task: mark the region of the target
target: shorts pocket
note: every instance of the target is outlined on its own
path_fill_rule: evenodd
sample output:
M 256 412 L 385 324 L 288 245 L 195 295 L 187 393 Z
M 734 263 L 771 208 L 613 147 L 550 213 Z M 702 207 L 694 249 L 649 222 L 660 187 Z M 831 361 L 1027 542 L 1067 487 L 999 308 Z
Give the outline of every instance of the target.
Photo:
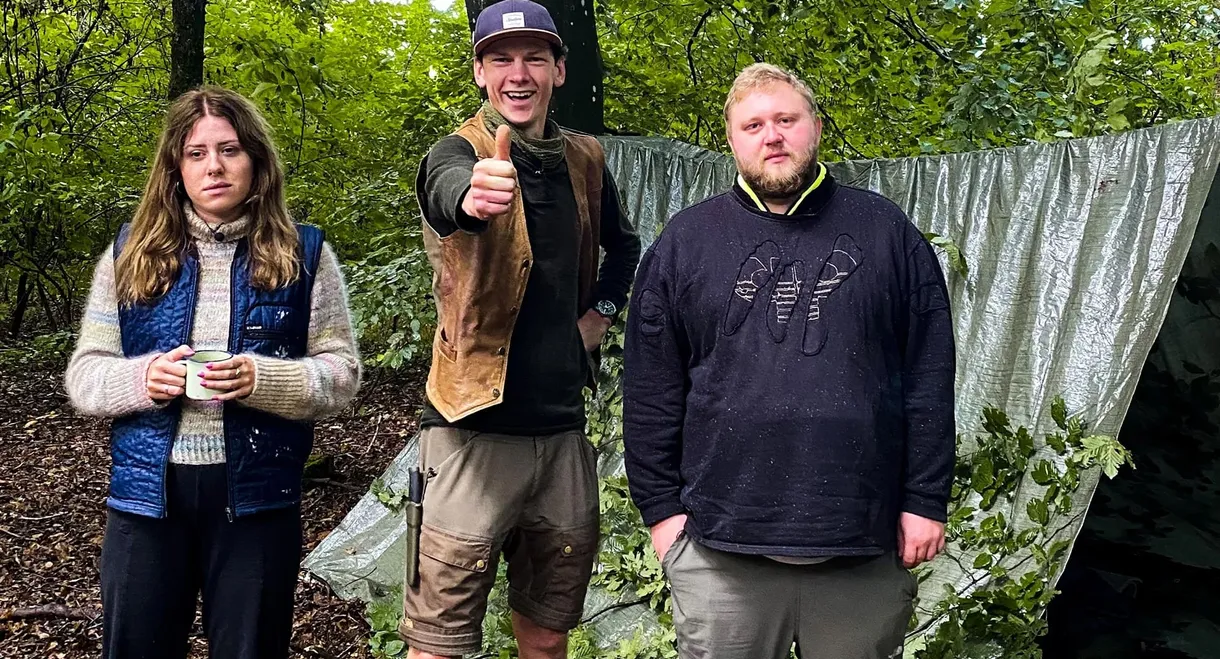
M 546 598 L 555 598 L 559 601 L 569 601 L 574 609 L 583 607 L 585 591 L 590 578 L 598 547 L 598 529 L 596 525 L 584 528 L 561 532 L 551 535 L 540 543 L 541 559 L 553 565 L 545 594 Z
M 496 571 L 491 541 L 452 534 L 424 524 L 420 538 L 419 583 L 417 587 L 404 589 L 404 613 L 413 628 L 435 634 L 477 637 L 485 615 L 488 596 L 494 583 Z
M 486 572 L 491 562 L 491 542 L 487 541 L 467 538 L 439 530 L 434 527 L 425 526 L 421 533 L 420 542 L 420 554 L 451 567 L 478 573 Z
M 519 530 L 515 545 L 508 555 L 508 574 L 510 585 L 510 606 L 542 625 L 553 629 L 566 630 L 575 627 L 581 616 L 598 548 L 598 529 L 597 524 L 568 530 Z
M 434 470 L 440 475 L 448 464 L 454 461 L 468 450 L 479 433 L 475 431 L 463 429 L 446 427 L 430 427 L 422 430 L 420 437 L 420 469 L 426 473 L 430 469 Z

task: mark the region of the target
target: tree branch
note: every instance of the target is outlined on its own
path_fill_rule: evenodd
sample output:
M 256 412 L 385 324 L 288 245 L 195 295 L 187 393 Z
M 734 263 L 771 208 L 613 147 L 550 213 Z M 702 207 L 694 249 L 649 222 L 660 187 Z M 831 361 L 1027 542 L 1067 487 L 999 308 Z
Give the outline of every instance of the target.
M 822 116 L 829 128 L 840 138 L 844 145 L 851 149 L 859 158 L 868 158 L 868 156 L 853 144 L 851 143 L 846 134 L 839 126 L 828 112 L 825 107 L 820 107 L 819 109 Z
M 580 620 L 581 624 L 586 624 L 605 614 L 615 610 L 631 607 L 648 602 L 647 598 L 639 598 L 641 599 L 620 602 L 606 606 Z
M 298 140 L 296 161 L 288 175 L 290 176 L 298 170 L 300 166 L 303 148 L 303 143 L 307 120 L 306 100 L 304 96 L 304 92 L 299 79 L 294 69 L 289 61 L 285 58 L 285 67 L 293 77 L 300 100 L 301 125 Z
M 0 621 L 51 618 L 61 618 L 92 621 L 101 615 L 101 610 L 94 608 L 70 608 L 61 604 L 47 604 L 37 606 L 0 609 Z
M 956 66 L 957 62 L 944 51 L 942 47 L 926 35 L 908 11 L 908 16 L 911 22 L 909 27 L 893 10 L 887 6 L 885 20 L 895 26 L 913 41 L 922 45 L 946 63 Z
M 706 22 L 714 10 L 714 8 L 708 8 L 702 15 L 698 21 L 687 42 L 686 47 L 686 53 L 693 85 L 698 88 L 699 81 L 693 57 L 693 43 L 704 26 Z

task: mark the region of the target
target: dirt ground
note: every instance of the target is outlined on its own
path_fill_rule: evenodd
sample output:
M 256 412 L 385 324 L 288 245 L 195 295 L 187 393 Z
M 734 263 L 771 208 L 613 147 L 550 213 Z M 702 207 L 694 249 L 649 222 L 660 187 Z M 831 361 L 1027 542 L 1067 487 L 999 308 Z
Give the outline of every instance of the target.
M 109 466 L 108 421 L 75 415 L 62 388 L 62 369 L 52 365 L 0 369 L 0 656 L 6 659 L 99 657 L 101 628 L 98 565 L 103 530 Z M 340 416 L 318 423 L 315 452 L 332 458 L 306 484 L 302 512 L 307 554 L 333 529 L 416 430 L 424 373 L 416 369 L 397 373 L 367 372 L 364 388 L 354 404 Z M 297 589 L 293 652 L 302 657 L 368 657 L 367 642 L 368 627 L 361 602 L 346 602 L 333 595 L 327 586 L 303 572 Z M 60 606 L 53 616 L 14 619 L 12 609 Z M 191 641 L 191 657 L 206 657 L 206 646 L 197 622 Z

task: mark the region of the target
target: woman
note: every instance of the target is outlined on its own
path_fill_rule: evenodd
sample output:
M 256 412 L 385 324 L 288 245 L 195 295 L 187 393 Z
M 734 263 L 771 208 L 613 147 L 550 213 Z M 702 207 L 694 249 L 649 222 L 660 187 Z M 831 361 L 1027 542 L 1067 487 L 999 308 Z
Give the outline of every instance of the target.
M 76 350 L 66 372 L 66 388 L 78 411 L 115 418 L 111 433 L 112 470 L 101 569 L 104 620 L 103 657 L 185 657 L 197 598 L 202 592 L 202 619 L 211 657 L 229 659 L 286 657 L 289 649 L 294 591 L 301 553 L 300 483 L 313 438 L 313 419 L 338 412 L 352 399 L 359 385 L 360 367 L 338 262 L 317 228 L 293 225 L 285 207 L 282 169 L 266 123 L 248 99 L 225 89 L 205 87 L 184 94 L 171 106 L 139 208 L 97 266 Z M 198 380 L 211 400 L 186 398 L 186 358 L 203 350 L 228 352 L 233 357 L 207 365 Z

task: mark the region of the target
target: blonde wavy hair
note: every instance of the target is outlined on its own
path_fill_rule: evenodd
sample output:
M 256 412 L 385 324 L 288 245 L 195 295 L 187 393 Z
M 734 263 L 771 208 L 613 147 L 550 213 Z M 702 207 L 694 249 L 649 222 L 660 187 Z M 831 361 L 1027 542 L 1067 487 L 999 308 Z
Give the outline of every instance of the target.
M 251 228 L 247 238 L 251 279 L 254 287 L 271 290 L 294 282 L 299 275 L 299 237 L 289 216 L 284 197 L 284 175 L 269 126 L 253 103 L 238 93 L 219 87 L 205 86 L 184 93 L 171 105 L 158 143 L 142 198 L 134 216 L 128 238 L 115 264 L 117 295 L 120 304 L 146 303 L 164 294 L 177 278 L 185 252 L 192 247 L 183 206 L 188 201 L 179 168 L 186 139 L 198 120 L 205 116 L 224 118 L 233 126 L 242 146 L 254 162 L 250 197 L 245 202 Z
M 768 63 L 756 63 L 744 68 L 735 79 L 726 97 L 723 114 L 727 129 L 731 109 L 749 94 L 757 90 L 769 88 L 776 84 L 787 84 L 805 99 L 812 114 L 816 117 L 818 113 L 818 104 L 812 91 L 806 83 L 790 71 Z

